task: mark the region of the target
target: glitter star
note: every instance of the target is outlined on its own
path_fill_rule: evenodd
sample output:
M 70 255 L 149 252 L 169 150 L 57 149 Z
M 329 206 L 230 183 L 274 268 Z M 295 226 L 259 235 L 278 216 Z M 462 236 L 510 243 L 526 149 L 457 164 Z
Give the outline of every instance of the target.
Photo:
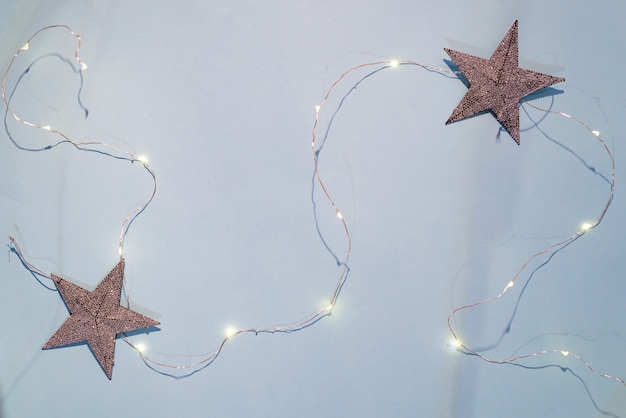
M 116 334 L 159 325 L 159 323 L 149 318 L 120 305 L 121 292 L 124 270 L 123 258 L 98 285 L 94 291 L 90 291 L 69 282 L 58 276 L 52 274 L 56 286 L 70 313 L 69 317 L 43 347 L 44 350 L 78 343 L 86 341 L 89 347 L 109 379 L 112 379 Z
M 527 95 L 566 79 L 548 75 L 518 67 L 518 24 L 516 20 L 490 58 L 486 59 L 448 49 L 444 49 L 468 80 L 470 84 L 469 89 L 448 120 L 446 124 L 458 121 L 489 109 L 518 144 L 520 144 L 519 121 L 519 101 Z

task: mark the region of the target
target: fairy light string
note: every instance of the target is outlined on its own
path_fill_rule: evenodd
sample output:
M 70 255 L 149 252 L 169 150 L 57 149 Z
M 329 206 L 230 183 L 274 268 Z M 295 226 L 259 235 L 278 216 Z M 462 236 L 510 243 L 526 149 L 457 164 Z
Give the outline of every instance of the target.
M 526 260 L 498 294 L 489 298 L 454 308 L 448 316 L 447 325 L 453 337 L 455 345 L 458 350 L 475 356 L 487 362 L 500 364 L 515 363 L 521 360 L 548 354 L 560 354 L 564 356 L 575 358 L 594 374 L 600 377 L 617 381 L 626 387 L 626 381 L 619 377 L 597 371 L 591 364 L 578 354 L 565 349 L 546 349 L 535 352 L 502 359 L 491 358 L 468 346 L 460 339 L 454 325 L 455 316 L 460 312 L 491 303 L 500 299 L 513 287 L 520 276 L 534 260 L 542 256 L 550 257 L 585 234 L 592 229 L 596 228 L 603 220 L 613 200 L 615 188 L 615 160 L 605 140 L 601 138 L 599 132 L 593 129 L 583 121 L 567 113 L 543 108 L 529 103 L 524 104 L 543 112 L 561 117 L 575 122 L 596 140 L 605 152 L 610 162 L 611 173 L 610 178 L 610 189 L 606 201 L 599 214 L 593 222 L 584 222 L 577 231 L 566 238 L 532 255 Z
M 80 35 L 76 33 L 67 25 L 50 25 L 39 30 L 32 35 L 22 47 L 15 52 L 3 76 L 1 89 L 2 97 L 8 113 L 16 121 L 26 126 L 48 132 L 61 138 L 58 142 L 51 144 L 39 149 L 20 148 L 32 151 L 38 151 L 49 150 L 63 144 L 68 144 L 80 151 L 100 153 L 118 159 L 141 164 L 149 174 L 152 180 L 152 190 L 149 196 L 143 203 L 131 210 L 122 223 L 119 237 L 118 248 L 119 258 L 123 258 L 124 241 L 129 228 L 133 222 L 147 207 L 152 201 L 156 193 L 157 185 L 155 173 L 145 158 L 136 156 L 132 153 L 115 146 L 99 141 L 75 142 L 62 131 L 47 125 L 42 125 L 28 121 L 17 115 L 12 108 L 6 92 L 6 85 L 10 71 L 20 54 L 29 50 L 30 43 L 39 35 L 45 31 L 55 29 L 66 30 L 76 40 L 76 47 L 74 53 L 75 60 L 80 65 L 78 71 L 81 72 L 87 69 L 87 64 L 80 57 L 81 40 Z M 17 244 L 14 238 L 10 237 L 11 246 Z M 51 279 L 51 275 L 43 274 L 43 276 Z
M 89 152 L 96 152 L 102 155 L 116 159 L 128 161 L 132 163 L 138 162 L 144 167 L 151 177 L 153 186 L 150 195 L 146 201 L 132 210 L 122 221 L 118 245 L 118 252 L 121 260 L 123 256 L 125 238 L 131 225 L 137 218 L 145 210 L 155 197 L 157 186 L 156 175 L 145 157 L 136 156 L 132 153 L 100 141 L 76 142 L 63 132 L 48 125 L 43 125 L 31 122 L 21 117 L 15 113 L 10 104 L 11 95 L 7 95 L 6 88 L 8 77 L 19 55 L 28 50 L 31 42 L 44 31 L 55 29 L 66 30 L 76 40 L 76 47 L 74 55 L 80 67 L 78 71 L 83 71 L 88 67 L 81 59 L 79 54 L 82 38 L 67 25 L 51 25 L 38 30 L 13 56 L 4 74 L 2 82 L 2 96 L 9 115 L 20 124 L 59 136 L 60 140 L 53 144 L 34 149 L 24 147 L 14 141 L 19 149 L 38 152 L 52 149 L 62 144 L 68 144 L 80 151 Z M 257 328 L 230 329 L 215 350 L 199 361 L 184 365 L 174 365 L 160 362 L 149 357 L 143 344 L 135 344 L 126 335 L 122 335 L 122 339 L 137 351 L 147 365 L 160 373 L 177 378 L 189 376 L 209 365 L 218 357 L 227 341 L 240 334 L 249 333 L 260 334 L 291 333 L 309 327 L 325 317 L 331 315 L 333 307 L 339 295 L 340 290 L 347 276 L 348 270 L 347 261 L 343 265 L 342 273 L 332 297 L 327 304 L 304 319 L 293 323 Z M 14 236 L 9 236 L 9 249 L 16 254 L 22 264 L 33 274 L 54 281 L 52 275 L 43 271 L 30 262 L 25 255 L 18 240 Z M 156 367 L 184 371 L 182 375 L 159 371 Z M 128 296 L 125 292 L 127 305 L 131 303 Z
M 457 78 L 458 72 L 443 68 L 428 66 L 409 59 L 393 59 L 362 64 L 349 68 L 334 81 L 315 109 L 315 118 L 311 132 L 311 146 L 314 168 L 314 177 L 324 197 L 340 223 L 345 242 L 342 260 L 336 259 L 340 268 L 340 275 L 327 305 L 296 322 L 260 328 L 229 329 L 213 351 L 205 355 L 198 361 L 189 364 L 177 365 L 156 360 L 143 344 L 133 342 L 124 334 L 121 338 L 136 351 L 147 366 L 161 374 L 176 378 L 188 377 L 212 364 L 220 354 L 228 341 L 238 335 L 248 333 L 261 334 L 292 333 L 306 328 L 331 315 L 350 271 L 349 264 L 352 247 L 352 239 L 346 218 L 333 198 L 319 168 L 319 156 L 325 142 L 329 136 L 333 121 L 349 95 L 366 79 L 387 69 L 410 65 L 451 78 Z M 525 102 L 525 104 L 537 110 L 576 122 L 594 138 L 605 150 L 611 164 L 610 190 L 605 204 L 595 220 L 584 224 L 568 237 L 530 256 L 521 266 L 498 294 L 490 298 L 453 308 L 447 319 L 447 325 L 458 351 L 473 355 L 489 363 L 505 364 L 543 355 L 558 354 L 578 360 L 592 373 L 603 378 L 614 380 L 626 386 L 626 382 L 619 377 L 599 372 L 578 354 L 565 349 L 548 349 L 503 359 L 490 358 L 473 349 L 460 338 L 460 333 L 455 326 L 455 318 L 461 312 L 502 299 L 532 262 L 542 256 L 552 256 L 600 224 L 612 202 L 615 188 L 615 161 L 609 148 L 599 134 L 582 121 L 568 114 L 546 109 Z M 32 151 L 42 151 L 51 149 L 63 144 L 68 144 L 80 151 L 95 152 L 108 157 L 141 164 L 152 179 L 152 189 L 145 201 L 130 211 L 121 224 L 118 246 L 119 258 L 123 258 L 125 238 L 131 226 L 154 199 L 157 187 L 156 175 L 146 158 L 99 141 L 75 142 L 61 131 L 49 125 L 42 125 L 30 122 L 17 115 L 10 106 L 10 99 L 5 92 L 9 74 L 18 56 L 28 50 L 30 44 L 38 35 L 47 30 L 58 29 L 67 31 L 76 41 L 74 56 L 79 67 L 78 72 L 86 70 L 87 66 L 80 58 L 81 37 L 67 25 L 51 25 L 38 30 L 13 56 L 4 74 L 2 82 L 2 98 L 11 117 L 19 123 L 58 136 L 60 141 L 39 149 L 26 149 Z M 350 74 L 365 70 L 370 71 L 358 80 L 344 95 L 329 121 L 322 139 L 318 138 L 317 132 L 320 127 L 320 112 Z M 28 261 L 19 243 L 13 236 L 9 236 L 9 247 L 32 274 L 53 280 L 51 275 L 41 270 Z M 130 303 L 128 295 L 125 302 Z M 320 239 L 324 239 L 320 230 Z
M 596 219 L 592 222 L 584 222 L 578 230 L 566 238 L 534 254 L 527 259 L 497 295 L 483 300 L 453 308 L 447 319 L 448 328 L 453 338 L 455 347 L 459 351 L 473 355 L 487 362 L 500 364 L 513 363 L 530 358 L 550 354 L 560 354 L 566 357 L 572 357 L 581 363 L 591 372 L 600 377 L 617 381 L 626 387 L 626 381 L 619 377 L 597 371 L 591 364 L 578 354 L 565 349 L 548 349 L 503 359 L 490 358 L 471 348 L 459 338 L 459 331 L 455 329 L 454 320 L 456 315 L 462 311 L 467 310 L 494 302 L 500 299 L 513 287 L 520 276 L 534 260 L 542 256 L 550 257 L 576 240 L 590 230 L 595 228 L 600 224 L 607 212 L 613 200 L 615 188 L 615 163 L 613 155 L 606 143 L 595 130 L 579 119 L 566 113 L 542 108 L 529 103 L 524 104 L 535 109 L 550 114 L 556 115 L 577 123 L 598 142 L 606 153 L 610 162 L 611 173 L 610 178 L 610 189 L 605 203 Z M 348 245 L 346 253 L 349 255 L 351 248 L 351 242 L 345 218 L 326 187 L 318 168 L 318 154 L 321 148 L 316 148 L 316 131 L 318 124 L 320 112 L 334 90 L 349 73 L 368 67 L 379 67 L 357 81 L 350 91 L 354 90 L 361 82 L 382 70 L 398 67 L 400 65 L 416 65 L 430 71 L 446 74 L 456 74 L 456 72 L 441 68 L 426 66 L 410 60 L 391 60 L 362 64 L 351 68 L 342 74 L 331 86 L 319 105 L 315 109 L 315 120 L 312 132 L 312 147 L 316 178 L 324 196 L 340 220 L 348 238 Z M 328 136 L 329 126 L 323 139 L 322 147 Z M 337 113 L 331 117 L 330 125 Z M 339 107 L 343 104 L 342 98 Z

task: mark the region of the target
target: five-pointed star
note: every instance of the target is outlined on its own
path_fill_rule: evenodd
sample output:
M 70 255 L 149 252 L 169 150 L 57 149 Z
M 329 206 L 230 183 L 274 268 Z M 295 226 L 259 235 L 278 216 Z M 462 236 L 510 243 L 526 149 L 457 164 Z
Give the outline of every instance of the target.
M 90 291 L 69 282 L 58 276 L 52 274 L 56 286 L 70 313 L 69 317 L 43 347 L 44 350 L 86 341 L 108 378 L 112 379 L 116 334 L 159 325 L 159 323 L 149 318 L 120 305 L 121 292 L 124 270 L 123 258 L 98 285 L 94 291 Z
M 565 80 L 565 79 L 536 72 L 518 67 L 518 23 L 516 20 L 490 58 L 485 59 L 449 49 L 444 49 L 468 80 L 470 84 L 469 89 L 446 123 L 447 124 L 457 121 L 487 110 L 491 110 L 499 121 L 519 145 L 520 141 L 519 124 L 519 100 L 525 96 L 546 87 Z

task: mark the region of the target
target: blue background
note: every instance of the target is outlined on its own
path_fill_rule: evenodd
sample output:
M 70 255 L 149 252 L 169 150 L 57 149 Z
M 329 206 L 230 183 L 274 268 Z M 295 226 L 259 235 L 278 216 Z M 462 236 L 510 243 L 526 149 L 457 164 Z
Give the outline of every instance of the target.
M 556 87 L 564 93 L 532 103 L 574 115 L 599 131 L 617 159 L 617 193 L 604 222 L 560 253 L 533 275 L 522 295 L 518 285 L 499 302 L 459 315 L 457 327 L 464 342 L 473 347 L 494 346 L 487 354 L 499 358 L 553 348 L 578 353 L 600 372 L 626 377 L 624 207 L 622 166 L 626 165 L 623 73 L 626 5 L 623 1 L 326 1 L 219 2 L 89 1 L 0 1 L 0 62 L 5 69 L 14 52 L 38 29 L 49 24 L 67 23 L 84 38 L 81 58 L 87 63 L 81 97 L 90 114 L 86 120 L 77 102 L 80 78 L 52 53 L 72 59 L 74 41 L 61 31 L 43 35 L 21 59 L 7 86 L 13 86 L 24 67 L 43 56 L 21 83 L 12 105 L 25 119 L 58 127 L 76 140 L 99 140 L 148 157 L 158 177 L 158 196 L 129 232 L 125 250 L 127 284 L 133 308 L 162 322 L 160 331 L 132 337 L 132 342 L 145 344 L 148 355 L 170 364 L 192 364 L 217 347 L 229 327 L 262 327 L 299 321 L 327 304 L 341 272 L 317 233 L 311 198 L 313 163 L 310 147 L 314 110 L 334 80 L 352 65 L 401 57 L 444 68 L 445 47 L 488 58 L 514 21 L 519 18 L 519 65 L 567 79 Z M 151 371 L 132 348 L 118 339 L 112 382 L 108 380 L 85 345 L 42 352 L 40 348 L 68 316 L 59 295 L 40 286 L 12 254 L 0 264 L 0 417 L 71 416 L 255 416 L 626 417 L 626 386 L 594 375 L 572 357 L 541 356 L 513 365 L 490 364 L 455 351 L 445 322 L 451 308 L 496 295 L 529 256 L 577 230 L 581 223 L 597 217 L 608 194 L 608 183 L 585 167 L 579 157 L 605 177 L 610 175 L 609 159 L 594 139 L 572 121 L 521 110 L 521 147 L 487 114 L 445 127 L 444 123 L 467 89 L 460 81 L 404 65 L 375 75 L 359 86 L 342 107 L 321 155 L 320 169 L 352 232 L 351 273 L 331 317 L 291 335 L 240 335 L 230 340 L 215 363 L 186 379 L 178 380 Z M 37 153 L 19 151 L 3 130 L 0 140 L 0 229 L 19 238 L 30 261 L 39 267 L 92 289 L 116 263 L 119 228 L 126 214 L 149 195 L 151 183 L 141 166 L 63 147 Z M 337 257 L 344 258 L 345 241 L 332 208 L 316 193 L 320 230 Z M 52 144 L 54 137 L 9 122 L 9 131 L 22 145 Z M 338 89 L 343 94 L 359 79 L 354 76 Z M 334 107 L 330 101 L 320 117 L 327 122 Z M 512 317 L 511 330 L 496 344 Z

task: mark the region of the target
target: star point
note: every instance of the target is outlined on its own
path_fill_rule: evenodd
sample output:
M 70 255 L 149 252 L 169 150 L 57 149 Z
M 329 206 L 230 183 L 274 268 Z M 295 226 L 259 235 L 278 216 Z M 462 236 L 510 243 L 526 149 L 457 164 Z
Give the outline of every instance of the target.
M 491 111 L 496 118 L 518 144 L 520 144 L 519 121 L 519 103 L 521 99 L 528 95 L 551 85 L 564 81 L 565 79 L 518 67 L 518 21 L 515 21 L 490 58 L 486 59 L 450 49 L 443 48 L 470 83 L 469 89 L 445 124 L 449 124 L 475 115 L 485 111 Z
M 112 380 L 112 371 L 114 363 L 115 342 L 117 334 L 159 325 L 156 321 L 120 305 L 120 301 L 124 270 L 124 260 L 122 259 L 98 285 L 95 290 L 89 291 L 56 275 L 52 274 L 56 286 L 70 313 L 69 317 L 50 339 L 45 344 L 41 349 L 52 349 L 82 342 L 86 342 L 108 378 Z

